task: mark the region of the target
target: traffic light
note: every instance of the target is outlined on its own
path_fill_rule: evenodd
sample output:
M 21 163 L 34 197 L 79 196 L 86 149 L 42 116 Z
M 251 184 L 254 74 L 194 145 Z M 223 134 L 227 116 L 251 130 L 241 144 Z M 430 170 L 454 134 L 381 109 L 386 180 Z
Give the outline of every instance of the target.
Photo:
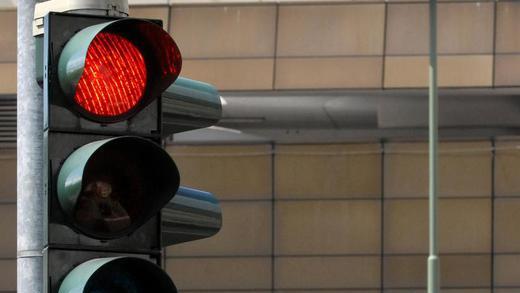
M 221 110 L 220 97 L 214 86 L 179 77 L 182 61 L 179 49 L 169 34 L 163 30 L 161 21 L 52 12 L 44 17 L 44 34 L 36 39 L 42 51 L 40 82 L 44 90 L 44 232 L 44 290 L 49 293 L 104 292 L 177 292 L 174 283 L 161 268 L 162 248 L 167 245 L 208 237 L 218 232 L 221 226 L 221 211 L 218 201 L 211 193 L 179 186 L 180 180 L 179 170 L 170 156 L 161 146 L 163 137 L 173 133 L 211 125 L 219 121 Z

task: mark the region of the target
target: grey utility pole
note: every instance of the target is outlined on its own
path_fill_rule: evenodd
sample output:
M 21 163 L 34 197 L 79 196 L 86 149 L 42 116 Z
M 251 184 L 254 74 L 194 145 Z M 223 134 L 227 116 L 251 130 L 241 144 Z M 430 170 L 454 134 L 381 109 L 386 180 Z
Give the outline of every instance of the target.
M 437 189 L 438 183 L 437 176 L 438 146 L 438 112 L 437 57 L 437 0 L 429 0 L 430 35 L 430 55 L 429 78 L 429 246 L 428 269 L 428 281 L 427 283 L 428 293 L 438 293 L 440 289 L 438 246 L 437 242 L 437 210 L 438 200 Z
M 43 122 L 42 91 L 36 82 L 35 69 L 35 41 L 33 35 L 33 19 L 36 0 L 19 0 L 17 12 L 18 17 L 17 28 L 18 33 L 17 42 L 17 172 L 17 293 L 42 293 L 43 261 L 42 253 L 43 245 L 43 238 L 42 163 Z

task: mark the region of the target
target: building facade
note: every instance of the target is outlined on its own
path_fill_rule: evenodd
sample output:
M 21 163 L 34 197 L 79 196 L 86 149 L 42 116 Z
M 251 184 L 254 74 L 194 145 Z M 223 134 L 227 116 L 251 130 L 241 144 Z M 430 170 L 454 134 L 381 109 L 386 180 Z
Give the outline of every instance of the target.
M 347 140 L 334 143 L 312 140 L 289 144 L 277 142 L 175 143 L 167 147 L 181 169 L 181 184 L 212 191 L 222 202 L 224 222 L 222 231 L 213 238 L 166 248 L 165 267 L 182 292 L 243 292 L 400 293 L 425 292 L 427 245 L 427 145 L 423 137 L 409 137 L 397 140 L 383 138 L 355 141 Z M 182 75 L 216 84 L 223 95 L 244 92 L 284 93 L 290 91 L 317 92 L 335 90 L 396 90 L 425 89 L 428 81 L 428 2 L 419 0 L 371 0 L 345 1 L 318 1 L 242 3 L 195 3 L 131 6 L 131 16 L 161 19 L 180 47 L 184 59 Z M 440 229 L 441 273 L 443 293 L 511 293 L 520 291 L 520 235 L 517 231 L 520 220 L 520 141 L 515 137 L 494 136 L 468 139 L 461 137 L 442 142 L 440 149 Z M 493 90 L 520 86 L 520 3 L 516 1 L 447 1 L 439 2 L 439 82 L 442 87 Z M 0 232 L 0 292 L 16 292 L 16 152 L 12 143 L 5 142 L 0 151 Z M 16 10 L 0 10 L 0 99 L 12 100 L 16 94 Z

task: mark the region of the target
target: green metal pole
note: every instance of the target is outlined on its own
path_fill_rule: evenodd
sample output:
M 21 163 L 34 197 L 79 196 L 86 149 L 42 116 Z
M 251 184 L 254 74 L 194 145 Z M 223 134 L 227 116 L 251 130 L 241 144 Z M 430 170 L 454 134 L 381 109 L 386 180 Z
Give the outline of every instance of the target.
M 437 163 L 438 131 L 438 104 L 437 81 L 437 0 L 429 0 L 430 35 L 430 55 L 429 78 L 429 246 L 428 269 L 428 293 L 439 293 L 439 264 L 437 240 Z

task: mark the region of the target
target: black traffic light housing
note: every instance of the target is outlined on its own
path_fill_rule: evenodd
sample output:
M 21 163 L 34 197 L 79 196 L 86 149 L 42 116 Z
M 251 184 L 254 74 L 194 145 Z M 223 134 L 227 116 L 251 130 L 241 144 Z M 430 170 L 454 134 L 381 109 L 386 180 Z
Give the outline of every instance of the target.
M 178 77 L 182 63 L 179 49 L 169 34 L 163 30 L 161 21 L 50 12 L 44 19 L 44 34 L 36 40 L 42 50 L 40 82 L 44 90 L 44 246 L 44 293 L 107 292 L 177 292 L 174 283 L 161 268 L 162 248 L 168 245 L 209 237 L 218 232 L 222 223 L 221 209 L 218 201 L 211 193 L 179 186 L 180 178 L 179 171 L 168 153 L 161 148 L 163 138 L 173 133 L 212 125 L 220 119 L 221 111 L 220 96 L 213 86 L 200 82 Z
M 175 202 L 173 199 L 179 187 L 179 171 L 171 158 L 161 147 L 162 140 L 163 92 L 168 89 L 169 127 L 183 123 L 182 130 L 206 126 L 217 121 L 220 116 L 221 107 L 218 92 L 210 85 L 185 79 L 177 86 L 170 86 L 178 77 L 181 65 L 181 57 L 178 48 L 167 32 L 163 31 L 161 21 L 50 12 L 44 19 L 44 34 L 36 39 L 43 51 L 40 79 L 44 97 L 44 271 L 44 293 L 95 292 L 177 292 L 174 284 L 161 268 L 163 243 L 170 244 L 212 236 L 220 229 L 221 215 L 219 203 L 210 193 L 184 188 Z M 161 208 L 169 207 L 167 226 L 163 223 Z M 162 227 L 168 227 L 168 241 L 162 241 Z M 206 222 L 197 221 L 198 212 L 205 213 Z M 188 213 L 193 221 L 177 216 Z M 203 119 L 208 110 L 211 117 Z

